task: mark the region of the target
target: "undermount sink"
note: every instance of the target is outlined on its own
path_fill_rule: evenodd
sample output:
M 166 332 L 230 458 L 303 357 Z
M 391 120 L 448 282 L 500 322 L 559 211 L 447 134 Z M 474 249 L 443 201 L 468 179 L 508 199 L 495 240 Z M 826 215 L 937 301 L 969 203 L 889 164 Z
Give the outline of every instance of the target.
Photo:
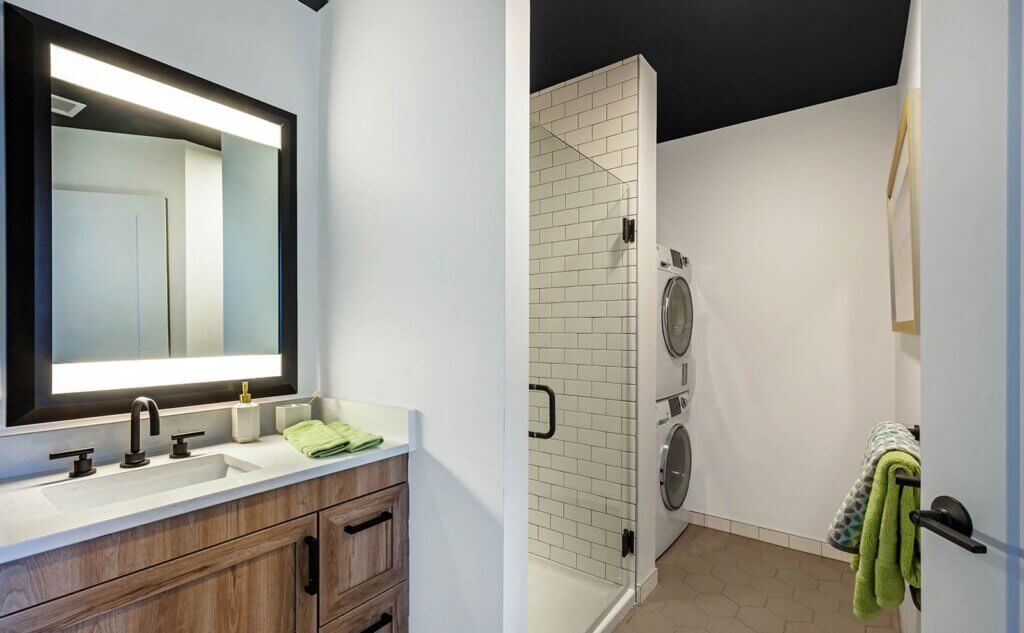
M 89 477 L 50 486 L 43 490 L 43 494 L 60 512 L 71 512 L 95 508 L 212 481 L 235 478 L 260 467 L 251 463 L 218 453 L 152 466 L 147 466 L 110 475 Z

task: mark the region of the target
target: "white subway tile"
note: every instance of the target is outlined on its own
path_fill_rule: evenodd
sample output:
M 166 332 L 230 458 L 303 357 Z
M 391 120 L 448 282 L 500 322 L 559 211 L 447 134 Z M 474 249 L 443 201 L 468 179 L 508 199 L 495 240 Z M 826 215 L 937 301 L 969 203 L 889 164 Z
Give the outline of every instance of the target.
M 705 515 L 705 526 L 709 528 L 725 532 L 730 532 L 730 520 L 724 519 L 710 515 Z
M 607 84 L 607 80 L 606 75 L 602 73 L 582 80 L 576 85 L 578 86 L 577 91 L 579 95 L 586 95 L 605 88 Z
M 735 521 L 731 521 L 731 533 L 753 539 L 758 538 L 758 528 L 755 526 Z
M 609 137 L 607 140 L 607 150 L 609 152 L 623 149 L 629 147 L 637 146 L 637 130 L 631 130 L 614 136 Z
M 638 111 L 638 97 L 632 94 L 614 102 L 607 104 L 608 118 L 617 117 L 622 117 L 626 115 L 635 115 Z
M 616 117 L 601 123 L 596 124 L 592 126 L 592 139 L 604 138 L 622 133 L 622 122 L 620 118 Z
M 595 92 L 593 96 L 593 106 L 598 107 L 619 100 L 623 98 L 622 89 L 622 84 L 616 84 Z M 540 111 L 541 121 L 543 124 L 544 114 L 547 110 Z M 560 112 L 559 116 L 563 116 Z
M 577 98 L 577 84 L 573 83 L 552 91 L 550 94 L 552 105 L 559 104 Z
M 789 535 L 789 546 L 793 549 L 820 556 L 822 552 L 822 544 L 821 542 L 793 535 Z
M 601 106 L 583 111 L 579 113 L 578 126 L 589 126 L 603 122 L 608 118 L 606 105 L 601 105 Z
M 634 61 L 622 65 L 607 72 L 607 82 L 609 85 L 622 82 L 638 76 L 638 63 Z
M 578 114 L 588 110 L 592 109 L 592 95 L 588 94 L 583 96 L 573 99 L 565 103 L 565 114 L 568 115 Z

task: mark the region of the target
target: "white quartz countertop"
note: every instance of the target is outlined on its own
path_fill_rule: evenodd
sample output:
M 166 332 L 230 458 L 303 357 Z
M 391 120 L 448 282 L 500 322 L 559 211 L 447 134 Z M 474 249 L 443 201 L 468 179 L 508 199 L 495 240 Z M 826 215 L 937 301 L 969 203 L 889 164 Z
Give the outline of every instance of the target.
M 415 417 L 415 412 L 382 406 L 384 422 L 378 426 L 371 420 L 358 426 L 384 435 L 384 443 L 376 448 L 324 458 L 308 458 L 296 450 L 280 435 L 265 436 L 248 444 L 228 443 L 192 448 L 192 457 L 171 460 L 166 454 L 150 454 L 151 464 L 137 469 L 121 469 L 117 463 L 98 466 L 95 474 L 82 478 L 69 478 L 66 472 L 12 479 L 0 482 L 0 564 L 163 519 L 360 466 L 410 452 L 412 429 L 392 422 L 396 413 L 406 412 L 410 427 Z M 225 477 L 112 503 L 90 507 L 60 510 L 50 499 L 70 496 L 53 489 L 58 486 L 70 486 L 116 475 L 125 476 L 171 463 L 180 464 L 213 455 L 223 455 L 229 463 L 238 460 L 258 467 L 247 472 L 233 470 Z M 362 411 L 373 405 L 350 404 Z

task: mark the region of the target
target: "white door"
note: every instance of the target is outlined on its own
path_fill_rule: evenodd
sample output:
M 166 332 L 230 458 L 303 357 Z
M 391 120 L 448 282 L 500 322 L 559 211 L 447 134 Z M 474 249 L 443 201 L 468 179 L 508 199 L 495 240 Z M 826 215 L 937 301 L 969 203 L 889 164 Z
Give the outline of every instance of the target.
M 54 363 L 166 358 L 169 350 L 166 221 L 166 199 L 156 196 L 53 190 L 52 207 L 52 338 Z
M 1021 93 L 1020 0 L 925 0 L 922 4 L 921 161 L 922 506 L 927 507 L 942 494 L 960 500 L 974 521 L 972 538 L 987 549 L 976 554 L 930 530 L 922 530 L 922 632 L 927 633 L 1018 633 L 1021 629 L 1021 294 Z

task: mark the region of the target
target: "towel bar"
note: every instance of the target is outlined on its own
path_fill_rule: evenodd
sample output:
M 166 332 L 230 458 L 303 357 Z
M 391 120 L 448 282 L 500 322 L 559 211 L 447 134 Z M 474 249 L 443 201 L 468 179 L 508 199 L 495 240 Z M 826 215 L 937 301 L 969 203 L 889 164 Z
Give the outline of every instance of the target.
M 921 481 L 920 477 L 914 476 L 900 472 L 898 472 L 895 476 L 896 483 L 900 486 L 919 488 L 921 487 Z

